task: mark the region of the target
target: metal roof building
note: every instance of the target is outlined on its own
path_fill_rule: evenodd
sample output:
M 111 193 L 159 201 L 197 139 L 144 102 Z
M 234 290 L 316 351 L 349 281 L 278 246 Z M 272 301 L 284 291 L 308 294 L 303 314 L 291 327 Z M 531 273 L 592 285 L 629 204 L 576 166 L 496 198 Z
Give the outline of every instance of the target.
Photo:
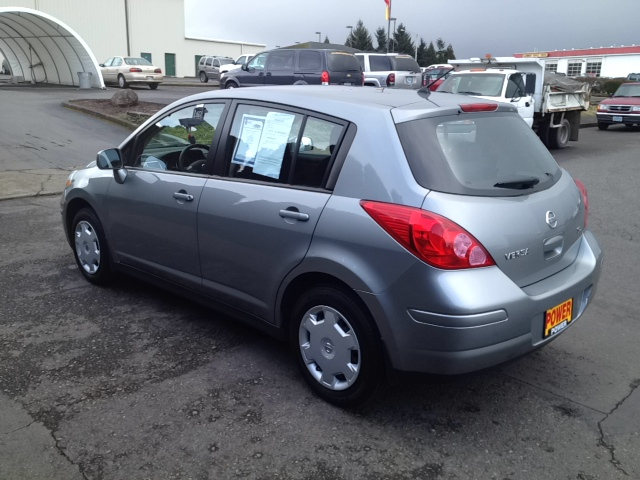
M 266 45 L 235 41 L 185 37 L 185 6 L 182 0 L 0 0 L 0 54 L 7 59 L 14 76 L 21 77 L 28 82 L 79 85 L 79 72 L 91 72 L 91 87 L 104 87 L 98 64 L 112 56 L 121 55 L 144 57 L 161 68 L 166 76 L 195 76 L 197 62 L 202 55 L 222 55 L 234 58 L 244 53 L 259 53 Z

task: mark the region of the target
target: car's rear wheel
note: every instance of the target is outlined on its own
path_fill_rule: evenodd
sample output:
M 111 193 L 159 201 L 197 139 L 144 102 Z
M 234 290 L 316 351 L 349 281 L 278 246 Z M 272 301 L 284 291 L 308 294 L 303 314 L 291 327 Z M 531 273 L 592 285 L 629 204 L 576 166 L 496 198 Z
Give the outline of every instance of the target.
M 322 286 L 313 289 L 302 296 L 293 308 L 290 326 L 290 333 L 293 351 L 296 361 L 305 380 L 317 395 L 327 401 L 341 407 L 352 407 L 363 403 L 373 395 L 384 381 L 384 366 L 380 337 L 369 315 L 355 298 L 341 290 L 331 286 Z
M 74 240 L 74 249 L 76 262 L 83 276 L 90 282 L 96 284 L 107 284 L 113 277 L 108 250 L 103 228 L 100 221 L 94 211 L 88 208 L 83 208 L 77 212 L 72 223 L 72 232 Z
M 605 123 L 599 122 L 598 123 L 598 129 L 601 130 L 607 130 L 607 129 L 609 126 L 610 125 Z
M 148 84 L 150 89 L 155 90 L 157 89 L 159 84 L 157 83 L 150 83 Z
M 559 149 L 564 149 L 568 145 L 571 131 L 571 127 L 569 122 L 567 119 L 563 119 L 560 124 L 557 128 L 553 128 L 549 133 L 549 140 L 552 148 Z
M 200 72 L 199 77 L 200 81 L 203 83 L 207 83 L 209 79 L 208 78 L 205 72 Z
M 118 78 L 118 86 L 121 88 L 127 88 L 128 85 L 123 75 L 119 75 Z

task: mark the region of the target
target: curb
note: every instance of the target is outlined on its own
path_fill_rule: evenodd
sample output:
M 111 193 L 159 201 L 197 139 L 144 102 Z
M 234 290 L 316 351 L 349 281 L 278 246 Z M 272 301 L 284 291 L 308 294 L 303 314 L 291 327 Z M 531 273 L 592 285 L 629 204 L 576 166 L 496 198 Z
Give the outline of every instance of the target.
M 129 129 L 132 131 L 136 129 L 138 126 L 132 123 L 122 119 L 108 115 L 103 114 L 68 102 L 62 102 L 62 106 L 65 108 L 77 111 L 94 117 L 114 123 Z

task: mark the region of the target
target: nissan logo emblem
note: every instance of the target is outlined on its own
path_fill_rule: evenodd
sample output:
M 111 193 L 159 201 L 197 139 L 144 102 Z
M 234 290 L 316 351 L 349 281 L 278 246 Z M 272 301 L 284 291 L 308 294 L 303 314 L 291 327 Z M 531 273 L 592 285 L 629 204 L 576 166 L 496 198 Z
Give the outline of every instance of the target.
M 556 215 L 551 211 L 547 211 L 546 214 L 546 222 L 551 228 L 555 228 L 556 227 L 558 222 L 557 219 Z

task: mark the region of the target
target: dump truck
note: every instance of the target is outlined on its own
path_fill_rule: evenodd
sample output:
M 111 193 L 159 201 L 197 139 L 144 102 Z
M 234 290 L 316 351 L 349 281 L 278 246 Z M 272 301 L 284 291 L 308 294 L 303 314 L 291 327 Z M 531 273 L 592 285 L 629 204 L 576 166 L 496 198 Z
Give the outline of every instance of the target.
M 519 114 L 536 133 L 547 147 L 561 149 L 566 147 L 569 141 L 578 141 L 581 113 L 589 108 L 590 96 L 590 85 L 552 72 L 545 72 L 544 58 L 487 57 L 482 59 L 450 60 L 449 62 L 455 69 L 442 83 L 436 91 L 463 94 L 511 104 L 517 107 Z

